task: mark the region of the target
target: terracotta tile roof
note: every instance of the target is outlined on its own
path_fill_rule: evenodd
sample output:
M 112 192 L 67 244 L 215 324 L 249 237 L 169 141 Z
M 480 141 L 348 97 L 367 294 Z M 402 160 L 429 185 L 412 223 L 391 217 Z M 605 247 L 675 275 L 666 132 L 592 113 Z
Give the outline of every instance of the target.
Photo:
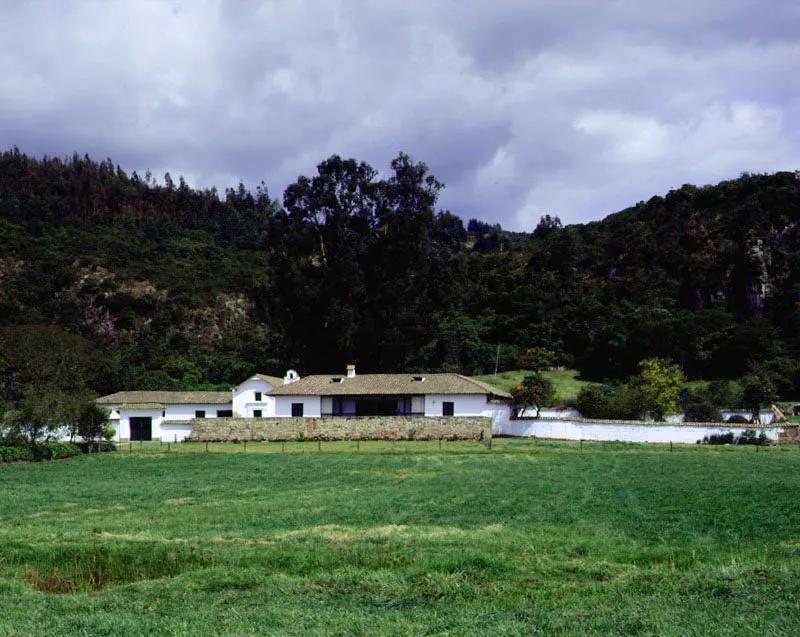
M 97 404 L 125 404 L 126 406 L 146 404 L 230 404 L 232 400 L 231 392 L 191 391 L 122 391 L 95 399 Z
M 336 396 L 379 395 L 430 395 L 439 394 L 466 395 L 473 394 L 509 398 L 510 394 L 485 383 L 462 375 L 450 373 L 422 374 L 363 374 L 351 378 L 341 375 L 314 375 L 305 377 L 298 381 L 275 388 L 267 394 L 272 396 L 291 395 L 295 396 L 306 395 Z

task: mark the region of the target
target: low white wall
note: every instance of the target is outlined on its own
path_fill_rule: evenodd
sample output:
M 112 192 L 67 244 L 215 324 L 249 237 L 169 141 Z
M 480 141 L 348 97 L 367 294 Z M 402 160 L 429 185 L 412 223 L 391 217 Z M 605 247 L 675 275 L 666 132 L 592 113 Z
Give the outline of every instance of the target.
M 439 417 L 443 416 L 443 402 L 450 402 L 454 403 L 454 416 L 480 416 L 487 407 L 487 400 L 485 395 L 425 395 L 425 416 L 435 417 Z
M 180 442 L 191 436 L 192 431 L 192 427 L 190 423 L 162 421 L 160 429 L 161 434 L 160 439 L 164 442 Z
M 623 423 L 599 422 L 573 419 L 523 419 L 521 420 L 509 420 L 497 423 L 493 430 L 494 435 L 504 435 L 522 437 L 535 437 L 568 440 L 585 440 L 666 443 L 672 442 L 693 444 L 707 436 L 724 434 L 730 432 L 737 436 L 754 426 L 742 425 L 733 426 L 725 424 L 716 425 Z M 783 429 L 780 425 L 772 427 L 758 427 L 759 432 L 763 431 L 770 440 L 777 440 Z
M 574 408 L 561 409 L 551 408 L 540 408 L 539 418 L 554 418 L 559 419 L 580 418 L 581 416 L 580 412 Z M 528 417 L 536 417 L 536 408 L 529 406 L 523 408 L 518 415 Z

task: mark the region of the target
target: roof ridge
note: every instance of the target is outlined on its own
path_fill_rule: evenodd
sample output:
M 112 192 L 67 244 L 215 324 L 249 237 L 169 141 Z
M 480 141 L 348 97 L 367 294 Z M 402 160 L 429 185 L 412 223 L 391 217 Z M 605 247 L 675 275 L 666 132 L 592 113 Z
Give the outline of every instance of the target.
M 482 389 L 486 390 L 490 390 L 498 395 L 505 396 L 511 395 L 509 393 L 484 381 L 480 380 L 460 374 L 456 374 L 466 380 L 472 383 Z

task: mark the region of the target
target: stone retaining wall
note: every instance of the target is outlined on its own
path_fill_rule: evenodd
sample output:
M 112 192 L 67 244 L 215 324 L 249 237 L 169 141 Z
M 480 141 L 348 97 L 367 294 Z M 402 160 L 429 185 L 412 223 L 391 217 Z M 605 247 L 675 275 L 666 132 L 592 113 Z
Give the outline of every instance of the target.
M 192 421 L 191 441 L 263 441 L 326 440 L 422 440 L 453 439 L 480 440 L 490 438 L 492 433 L 492 419 L 488 417 L 396 417 L 336 417 L 314 418 L 229 418 L 197 419 Z

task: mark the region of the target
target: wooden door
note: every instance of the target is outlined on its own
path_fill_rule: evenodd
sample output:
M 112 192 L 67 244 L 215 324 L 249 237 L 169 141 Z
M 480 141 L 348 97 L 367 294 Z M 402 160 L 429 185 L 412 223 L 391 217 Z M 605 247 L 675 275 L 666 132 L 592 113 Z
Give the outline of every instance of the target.
M 130 440 L 135 441 L 139 440 L 146 441 L 150 441 L 152 438 L 152 417 L 132 417 L 129 419 L 130 425 Z

